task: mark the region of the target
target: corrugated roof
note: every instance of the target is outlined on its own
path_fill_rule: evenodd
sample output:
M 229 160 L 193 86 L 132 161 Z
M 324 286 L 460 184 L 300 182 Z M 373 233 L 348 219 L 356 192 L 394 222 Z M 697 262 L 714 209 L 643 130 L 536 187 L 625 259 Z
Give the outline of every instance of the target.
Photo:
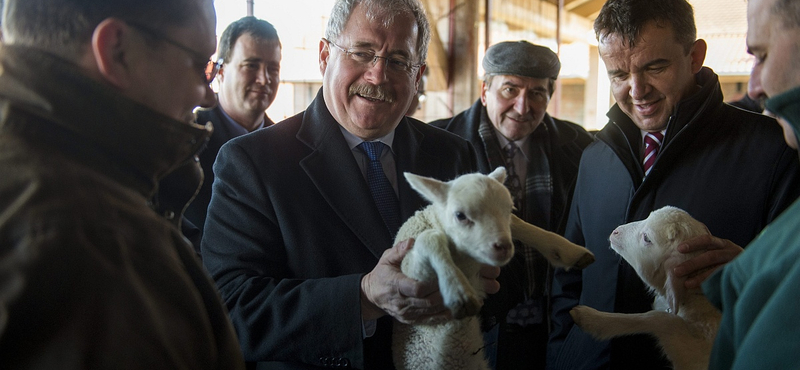
M 712 68 L 718 75 L 749 75 L 753 61 L 753 57 L 746 53 L 746 41 L 747 21 L 746 16 L 747 4 L 746 0 L 688 0 L 694 8 L 696 23 L 698 31 L 698 38 L 704 39 L 708 44 L 708 48 L 705 65 Z

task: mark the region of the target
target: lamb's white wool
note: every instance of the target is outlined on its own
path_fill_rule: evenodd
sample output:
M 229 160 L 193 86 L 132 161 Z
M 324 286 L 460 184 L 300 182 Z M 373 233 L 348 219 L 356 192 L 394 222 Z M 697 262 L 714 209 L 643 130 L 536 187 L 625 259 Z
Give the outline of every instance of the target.
M 456 319 L 448 322 L 432 325 L 408 325 L 396 322 L 393 331 L 393 351 L 394 361 L 396 369 L 454 369 L 489 369 L 484 357 L 479 318 L 475 316 L 480 310 L 485 293 L 479 275 L 480 264 L 503 266 L 513 257 L 514 247 L 512 237 L 538 249 L 556 266 L 582 268 L 594 261 L 591 253 L 559 236 L 526 223 L 512 214 L 513 204 L 510 194 L 502 183 L 506 176 L 505 169 L 500 167 L 488 175 L 468 174 L 448 182 L 444 182 L 407 173 L 405 177 L 412 187 L 432 203 L 404 223 L 397 235 L 396 242 L 415 237 L 415 243 L 402 262 L 401 269 L 409 277 L 422 281 L 438 281 L 445 304 Z
M 612 248 L 629 263 L 654 294 L 656 303 L 666 302 L 666 311 L 655 310 L 639 314 L 605 313 L 586 306 L 577 306 L 570 312 L 576 324 L 588 333 L 601 340 L 632 334 L 650 334 L 656 337 L 664 353 L 677 370 L 706 369 L 721 315 L 707 300 L 700 289 L 687 290 L 684 285 L 685 279 L 678 279 L 672 271 L 674 267 L 700 253 L 682 254 L 676 248 L 682 242 L 693 237 L 708 234 L 707 228 L 684 211 L 674 207 L 666 206 L 651 213 L 647 219 L 623 225 L 614 230 L 609 239 Z

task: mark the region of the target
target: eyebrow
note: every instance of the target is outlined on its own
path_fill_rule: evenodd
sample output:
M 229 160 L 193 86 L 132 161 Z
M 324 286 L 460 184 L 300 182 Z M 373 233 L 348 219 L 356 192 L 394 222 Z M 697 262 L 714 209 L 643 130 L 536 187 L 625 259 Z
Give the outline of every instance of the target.
M 356 48 L 367 48 L 374 49 L 375 45 L 372 43 L 364 41 L 359 41 L 361 42 L 357 42 L 351 47 Z M 398 55 L 408 59 L 410 55 L 407 51 L 403 50 L 390 50 L 388 53 L 389 55 L 396 56 Z
M 670 60 L 664 58 L 660 58 L 651 61 L 645 64 L 640 68 L 643 70 L 658 65 L 667 65 L 672 64 Z M 609 76 L 613 76 L 630 73 L 624 71 L 620 69 L 615 69 L 613 70 L 608 70 L 607 73 Z

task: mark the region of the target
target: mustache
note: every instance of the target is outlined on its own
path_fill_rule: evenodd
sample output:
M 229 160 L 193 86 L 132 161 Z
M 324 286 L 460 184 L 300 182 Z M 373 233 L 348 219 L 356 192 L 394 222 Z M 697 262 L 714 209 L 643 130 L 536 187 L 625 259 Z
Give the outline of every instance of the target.
M 394 94 L 383 86 L 379 85 L 367 84 L 354 84 L 349 87 L 348 96 L 359 95 L 363 97 L 368 98 L 385 101 L 389 103 L 393 103 L 396 99 Z

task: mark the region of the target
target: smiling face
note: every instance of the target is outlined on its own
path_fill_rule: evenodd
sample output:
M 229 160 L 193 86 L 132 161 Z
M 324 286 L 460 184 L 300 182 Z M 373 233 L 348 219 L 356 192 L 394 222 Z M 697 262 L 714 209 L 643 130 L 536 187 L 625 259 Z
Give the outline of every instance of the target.
M 660 27 L 654 20 L 643 27 L 634 47 L 630 47 L 620 34 L 609 34 L 601 35 L 598 49 L 607 69 L 613 94 L 620 108 L 642 130 L 652 132 L 663 130 L 677 103 L 689 96 L 698 89 L 694 76 L 701 69 L 707 45 L 701 40 L 696 41 L 687 54 L 684 45 L 677 42 L 671 27 Z
M 384 136 L 394 130 L 406 112 L 417 89 L 417 85 L 424 70 L 424 66 L 414 69 L 409 73 L 398 73 L 387 66 L 387 60 L 379 57 L 376 63 L 360 63 L 349 56 L 341 49 L 322 40 L 320 44 L 320 68 L 323 75 L 323 94 L 327 108 L 338 123 L 351 133 L 365 140 L 370 140 Z M 331 42 L 347 50 L 356 49 L 370 51 L 381 57 L 400 57 L 418 64 L 418 57 L 416 53 L 417 33 L 416 23 L 410 14 L 397 14 L 389 25 L 367 19 L 365 5 L 359 3 L 350 16 L 342 32 Z
M 550 94 L 548 89 L 549 79 L 545 78 L 534 78 L 509 75 L 499 75 L 488 78 L 483 84 L 482 89 L 481 100 L 486 108 L 487 114 L 492 123 L 499 132 L 508 139 L 512 141 L 520 140 L 533 132 L 543 120 L 550 98 Z
M 251 131 L 257 127 L 264 118 L 265 111 L 275 99 L 280 80 L 281 44 L 276 40 L 267 40 L 256 37 L 249 33 L 243 33 L 236 41 L 231 51 L 230 61 L 225 63 L 219 73 L 220 89 L 219 99 L 221 107 L 239 124 Z

